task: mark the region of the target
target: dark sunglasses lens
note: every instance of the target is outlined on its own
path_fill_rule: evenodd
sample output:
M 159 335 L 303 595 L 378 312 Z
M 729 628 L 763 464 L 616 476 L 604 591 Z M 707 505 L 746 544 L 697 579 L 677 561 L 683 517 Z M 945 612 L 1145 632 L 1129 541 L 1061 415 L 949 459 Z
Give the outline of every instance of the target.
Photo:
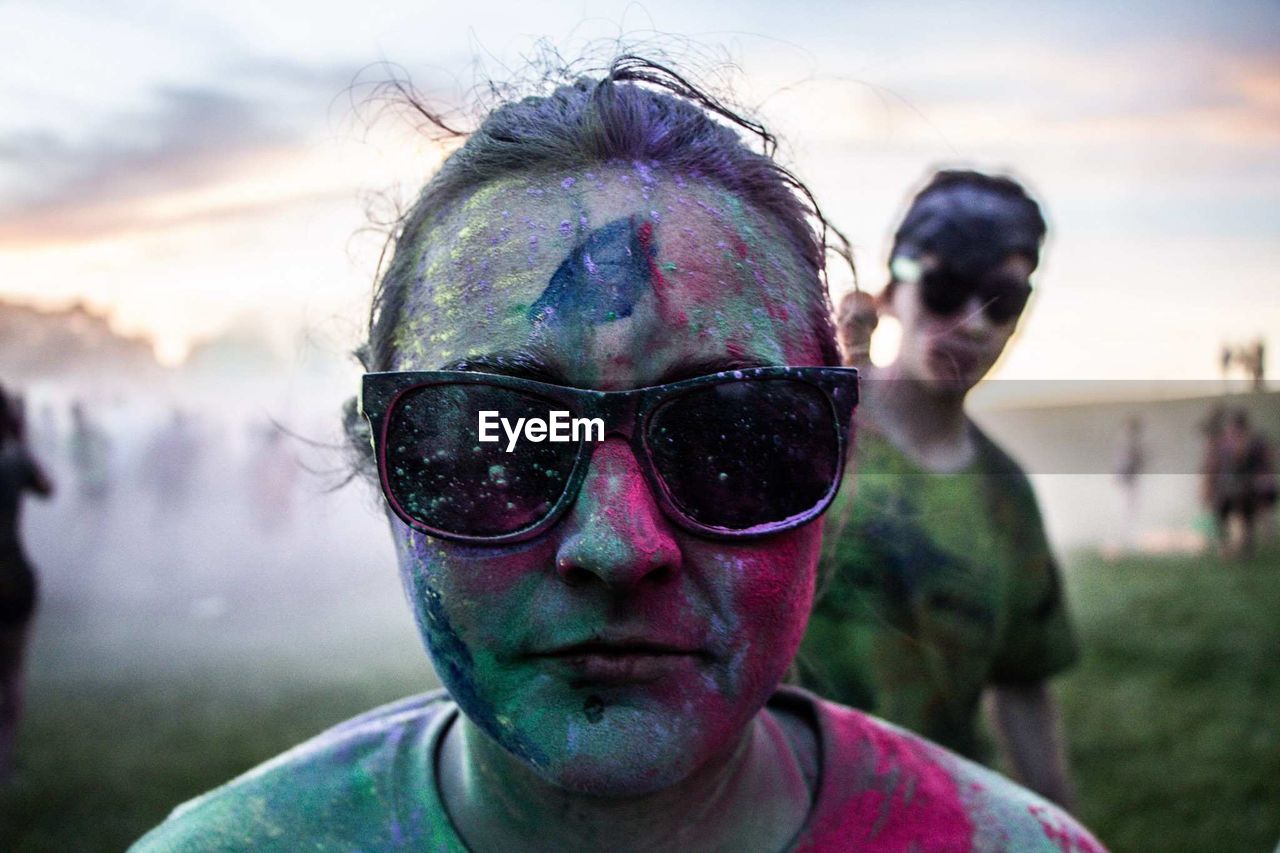
M 730 381 L 691 391 L 661 405 L 649 419 L 646 437 L 655 466 L 677 508 L 695 521 L 706 526 L 740 531 L 784 521 L 816 508 L 830 492 L 839 470 L 839 439 L 832 409 L 824 393 L 807 383 L 786 379 Z
M 973 291 L 971 282 L 944 269 L 935 269 L 925 273 L 921 280 L 921 296 L 924 306 L 932 313 L 939 316 L 950 316 L 959 311 L 968 300 Z
M 561 407 L 551 401 L 511 389 L 472 384 L 422 386 L 404 393 L 390 411 L 385 446 L 385 473 L 388 495 L 407 515 L 430 528 L 457 535 L 484 537 L 500 536 L 520 531 L 544 519 L 565 491 L 576 456 L 578 442 L 530 442 L 521 436 L 512 452 L 507 452 L 508 438 L 501 427 L 496 428 L 497 442 L 479 442 L 478 417 L 481 411 L 496 412 L 514 426 L 518 418 L 548 419 L 550 411 Z
M 1026 283 L 1014 283 L 1002 284 L 991 288 L 986 296 L 985 309 L 989 318 L 996 323 L 1005 323 L 1019 316 L 1025 308 L 1030 295 L 1030 288 Z

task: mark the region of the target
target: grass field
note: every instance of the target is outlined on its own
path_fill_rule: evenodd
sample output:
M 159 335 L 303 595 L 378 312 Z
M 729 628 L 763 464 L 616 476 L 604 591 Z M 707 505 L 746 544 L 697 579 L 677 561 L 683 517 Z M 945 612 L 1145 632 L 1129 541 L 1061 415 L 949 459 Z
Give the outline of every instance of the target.
M 1084 820 L 1116 851 L 1271 851 L 1280 837 L 1280 555 L 1274 551 L 1247 564 L 1226 565 L 1186 558 L 1133 558 L 1111 565 L 1086 554 L 1069 561 L 1069 583 L 1084 653 L 1082 665 L 1060 683 Z M 265 658 L 252 642 L 222 660 L 175 667 L 105 666 L 82 647 L 104 636 L 47 606 L 33 662 L 28 716 L 20 744 L 20 774 L 0 795 L 0 851 L 119 850 L 163 817 L 171 807 L 357 711 L 429 686 L 429 676 L 402 623 L 384 643 L 362 635 L 330 638 L 325 648 L 304 637 L 300 653 Z M 106 654 L 119 657 L 124 646 L 107 646 Z M 81 665 L 68 666 L 79 648 Z
M 1075 559 L 1068 580 L 1084 653 L 1082 664 L 1059 684 L 1080 795 L 1080 816 L 1115 851 L 1189 851 L 1274 851 L 1280 836 L 1280 552 L 1273 549 L 1246 563 L 1220 565 L 1216 561 L 1184 558 L 1134 558 L 1112 565 L 1090 558 Z

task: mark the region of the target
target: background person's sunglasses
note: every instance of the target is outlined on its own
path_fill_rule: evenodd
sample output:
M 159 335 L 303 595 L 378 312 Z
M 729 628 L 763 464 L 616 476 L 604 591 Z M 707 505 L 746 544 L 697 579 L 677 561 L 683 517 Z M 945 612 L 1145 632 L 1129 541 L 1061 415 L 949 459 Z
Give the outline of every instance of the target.
M 511 453 L 505 432 L 497 442 L 478 441 L 479 412 L 494 411 L 513 425 L 519 417 L 549 420 L 552 410 L 568 411 L 572 418 L 602 418 L 605 436 L 626 437 L 662 511 L 684 530 L 711 537 L 764 536 L 805 524 L 824 512 L 840 485 L 858 387 L 856 369 L 823 367 L 763 367 L 724 372 L 668 384 L 617 392 L 583 390 L 508 376 L 462 371 L 368 373 L 364 375 L 360 410 L 369 422 L 383 493 L 395 514 L 414 529 L 447 540 L 483 544 L 515 543 L 550 529 L 576 500 L 596 443 L 581 433 L 576 441 L 560 442 L 519 440 Z
M 966 306 L 972 297 L 977 296 L 984 312 L 993 323 L 1002 324 L 1018 317 L 1025 308 L 1031 292 L 1031 286 L 1026 280 L 997 274 L 981 276 L 964 275 L 944 265 L 924 271 L 920 278 L 921 296 L 924 306 L 933 314 L 943 317 L 953 316 Z

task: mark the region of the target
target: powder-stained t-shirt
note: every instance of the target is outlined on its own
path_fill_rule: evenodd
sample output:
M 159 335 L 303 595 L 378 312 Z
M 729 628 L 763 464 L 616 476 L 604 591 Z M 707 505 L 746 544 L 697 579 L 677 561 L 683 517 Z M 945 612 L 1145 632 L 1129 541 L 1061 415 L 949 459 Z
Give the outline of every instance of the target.
M 1034 493 L 1021 468 L 971 423 L 976 453 L 971 465 L 954 474 L 935 474 L 922 469 L 884 437 L 869 431 L 860 434 L 855 464 L 828 516 L 822 569 L 825 580 L 798 659 L 802 682 L 817 693 L 880 716 L 971 758 L 982 760 L 988 751 L 976 724 L 981 693 L 986 685 L 1037 682 L 1064 670 L 1076 659 L 1076 649 L 1065 608 L 1058 567 L 1047 542 Z
M 170 818 L 133 846 L 135 853 L 162 851 L 463 851 L 467 849 L 449 820 L 437 780 L 436 765 L 444 733 L 458 721 L 459 709 L 445 692 L 439 691 L 385 706 L 344 723 L 174 811 Z M 813 802 L 809 816 L 790 849 L 810 853 L 834 851 L 1017 851 L 1021 853 L 1090 853 L 1103 849 L 1086 830 L 1055 806 L 998 775 L 896 727 L 794 688 L 780 688 L 763 712 L 776 718 L 790 714 L 812 728 L 818 751 Z

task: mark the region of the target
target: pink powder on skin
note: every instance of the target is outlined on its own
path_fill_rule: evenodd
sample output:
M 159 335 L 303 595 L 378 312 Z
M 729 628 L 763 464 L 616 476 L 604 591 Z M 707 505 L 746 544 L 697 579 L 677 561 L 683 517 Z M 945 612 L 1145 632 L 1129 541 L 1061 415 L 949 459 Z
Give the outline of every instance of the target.
M 974 828 L 951 774 L 932 760 L 918 742 L 871 723 L 860 715 L 851 713 L 834 718 L 836 741 L 861 742 L 867 761 L 858 765 L 829 768 L 826 783 L 833 792 L 846 792 L 842 803 L 819 803 L 820 816 L 799 850 L 816 852 L 852 849 L 874 853 L 878 851 L 932 850 L 963 851 L 971 850 Z
M 684 326 L 674 314 L 668 302 L 668 284 L 659 266 L 656 250 L 654 246 L 653 223 L 645 220 L 637 229 L 635 233 L 648 259 L 651 287 L 656 301 L 659 316 L 670 326 Z
M 1042 806 L 1033 804 L 1028 806 L 1028 810 L 1042 827 L 1046 838 L 1055 844 L 1062 853 L 1103 853 L 1102 848 L 1095 845 L 1091 839 L 1081 835 L 1071 826 L 1063 822 L 1060 817 Z

